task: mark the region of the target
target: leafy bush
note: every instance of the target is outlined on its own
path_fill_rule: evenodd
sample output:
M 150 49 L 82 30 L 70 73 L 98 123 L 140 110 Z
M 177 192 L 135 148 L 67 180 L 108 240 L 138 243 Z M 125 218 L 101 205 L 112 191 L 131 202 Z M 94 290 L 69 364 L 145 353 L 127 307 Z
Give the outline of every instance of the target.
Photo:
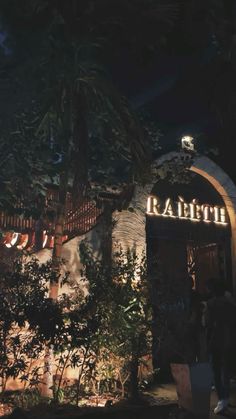
M 145 256 L 139 258 L 135 251 L 129 250 L 125 252 L 120 248 L 113 256 L 112 262 L 111 266 L 104 263 L 104 260 L 95 259 L 89 247 L 83 242 L 80 247 L 81 257 L 84 267 L 83 273 L 89 284 L 89 293 L 86 304 L 91 304 L 94 310 L 94 318 L 98 320 L 99 324 L 97 331 L 95 375 L 98 381 L 104 381 L 103 375 L 110 374 L 110 378 L 105 377 L 105 383 L 112 379 L 119 382 L 122 388 L 122 393 L 124 396 L 124 384 L 129 380 L 129 393 L 135 397 L 138 395 L 138 370 L 143 356 L 149 353 L 151 349 L 151 306 L 149 302 L 149 291 L 148 286 L 146 260 Z
M 9 269 L 1 272 L 0 279 L 0 297 L 1 301 L 0 312 L 0 373 L 2 392 L 6 389 L 7 381 L 11 378 L 15 379 L 18 378 L 23 384 L 24 389 L 36 386 L 40 383 L 43 373 L 43 366 L 37 362 L 42 357 L 45 344 L 48 340 L 54 341 L 62 320 L 61 319 L 62 309 L 59 303 L 55 304 L 48 296 L 48 288 L 50 281 L 54 280 L 55 273 L 52 269 L 51 262 L 45 264 L 41 264 L 35 259 L 28 260 L 23 258 L 19 258 L 14 261 L 13 269 Z

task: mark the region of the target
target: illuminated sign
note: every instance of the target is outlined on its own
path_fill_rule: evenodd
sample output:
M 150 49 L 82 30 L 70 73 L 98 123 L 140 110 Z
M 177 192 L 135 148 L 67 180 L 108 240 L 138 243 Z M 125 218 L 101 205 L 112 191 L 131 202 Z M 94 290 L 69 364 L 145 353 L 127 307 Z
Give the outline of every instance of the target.
M 187 219 L 198 222 L 203 221 L 209 223 L 214 222 L 212 223 L 228 225 L 226 214 L 226 209 L 225 207 L 209 205 L 210 204 L 200 204 L 197 199 L 194 199 L 189 203 L 185 201 L 183 197 L 178 196 L 178 202 L 174 201 L 170 198 L 167 198 L 163 203 L 159 198 L 155 196 L 149 196 L 147 202 L 147 214 L 150 215 L 167 217 L 183 219 Z

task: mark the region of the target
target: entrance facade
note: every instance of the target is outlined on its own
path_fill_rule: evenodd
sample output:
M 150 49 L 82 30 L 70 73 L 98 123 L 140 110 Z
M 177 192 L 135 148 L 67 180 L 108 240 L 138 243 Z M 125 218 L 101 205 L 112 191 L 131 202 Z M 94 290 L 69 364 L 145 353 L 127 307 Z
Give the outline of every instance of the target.
M 145 187 L 137 186 L 133 199 L 127 211 L 118 212 L 114 214 L 115 226 L 113 233 L 113 247 L 121 245 L 124 250 L 128 248 L 136 250 L 137 255 L 146 252 L 149 271 L 149 278 L 152 285 L 153 327 L 153 365 L 155 369 L 162 364 L 164 370 L 168 352 L 163 348 L 163 360 L 159 351 L 157 356 L 160 339 L 160 325 L 159 318 L 160 306 L 165 318 L 176 319 L 186 303 L 186 278 L 191 278 L 191 283 L 200 294 L 205 294 L 207 280 L 211 278 L 218 278 L 224 281 L 228 289 L 234 294 L 236 290 L 236 187 L 224 171 L 206 156 L 196 158 L 190 170 L 188 183 L 184 184 L 171 183 L 164 180 L 155 181 L 155 169 L 160 167 L 165 160 L 181 159 L 181 153 L 174 152 L 162 157 L 156 162 L 153 168 L 153 177 L 154 181 Z M 166 327 L 161 332 L 165 333 Z
M 152 276 L 152 258 L 158 258 L 163 276 L 169 281 L 179 282 L 191 276 L 193 287 L 201 294 L 206 293 L 206 284 L 209 278 L 222 279 L 228 289 L 232 292 L 231 233 L 230 221 L 227 210 L 221 197 L 209 182 L 196 173 L 190 173 L 188 184 L 170 183 L 166 181 L 159 181 L 152 189 L 147 201 L 146 228 L 147 258 Z
M 189 171 L 198 175 L 191 179 L 190 183 L 185 185 L 170 184 L 163 181 L 155 182 L 155 173 L 156 167 L 160 167 L 163 162 L 181 158 L 181 153 L 172 152 L 162 157 L 153 166 L 153 176 L 154 182 L 142 187 L 138 185 L 128 211 L 117 212 L 114 214 L 115 226 L 113 233 L 113 247 L 121 245 L 123 249 L 132 248 L 139 254 L 146 252 L 149 259 L 154 254 L 159 254 L 159 259 L 166 264 L 166 270 L 169 275 L 179 275 L 185 276 L 192 269 L 195 286 L 203 293 L 206 280 L 210 277 L 219 277 L 225 281 L 234 294 L 236 290 L 236 186 L 224 171 L 206 156 L 197 156 Z
M 207 291 L 207 283 L 209 279 L 222 280 L 228 290 L 232 292 L 231 228 L 228 212 L 223 199 L 215 189 L 205 178 L 193 172 L 189 174 L 188 183 L 171 183 L 166 180 L 159 180 L 152 188 L 147 198 L 146 223 L 146 246 L 149 275 L 152 287 L 153 325 L 153 363 L 155 370 L 160 368 L 161 374 L 169 376 L 169 344 L 165 344 L 168 340 L 168 330 L 176 330 L 183 320 L 184 314 L 189 308 L 190 288 L 194 289 L 201 295 L 204 301 Z M 159 320 L 160 316 L 165 319 L 165 329 Z
M 160 339 L 160 332 L 165 334 L 166 328 L 161 331 L 157 321 L 161 307 L 165 319 L 178 319 L 185 303 L 186 279 L 190 277 L 196 289 L 201 295 L 205 293 L 207 280 L 211 278 L 219 278 L 223 280 L 230 291 L 236 295 L 236 186 L 222 169 L 205 156 L 198 156 L 193 163 L 189 173 L 189 182 L 185 184 L 172 183 L 165 181 L 155 181 L 155 170 L 158 178 L 158 168 L 167 160 L 173 161 L 183 157 L 180 153 L 172 152 L 156 161 L 153 167 L 153 182 L 144 187 L 137 185 L 133 199 L 127 211 L 114 213 L 115 227 L 113 231 L 113 248 L 121 245 L 124 250 L 128 248 L 136 250 L 137 255 L 146 252 L 149 271 L 149 278 L 152 285 L 153 319 L 153 367 L 158 368 L 161 364 L 165 370 L 167 356 L 167 348 L 163 347 L 163 358 L 158 350 Z M 160 293 L 160 289 L 164 286 L 164 291 Z

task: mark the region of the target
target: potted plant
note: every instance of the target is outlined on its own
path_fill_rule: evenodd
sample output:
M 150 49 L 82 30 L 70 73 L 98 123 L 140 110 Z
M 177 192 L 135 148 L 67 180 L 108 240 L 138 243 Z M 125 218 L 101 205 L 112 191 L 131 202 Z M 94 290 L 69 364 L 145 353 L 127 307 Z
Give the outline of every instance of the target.
M 181 322 L 173 334 L 172 345 L 172 353 L 170 359 L 170 367 L 173 378 L 175 382 L 179 406 L 188 411 L 190 411 L 197 417 L 204 419 L 209 418 L 210 410 L 210 401 L 212 378 L 212 374 L 210 364 L 205 356 L 199 357 L 199 353 L 198 349 L 199 344 L 196 340 L 191 332 L 191 320 L 190 322 L 186 319 Z

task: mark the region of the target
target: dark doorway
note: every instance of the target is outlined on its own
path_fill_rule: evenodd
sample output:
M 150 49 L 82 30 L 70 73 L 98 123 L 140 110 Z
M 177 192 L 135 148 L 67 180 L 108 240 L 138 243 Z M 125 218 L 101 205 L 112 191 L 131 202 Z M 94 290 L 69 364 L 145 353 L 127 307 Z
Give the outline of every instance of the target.
M 229 219 L 223 200 L 210 183 L 198 175 L 194 175 L 188 184 L 170 184 L 166 181 L 159 181 L 153 189 L 152 196 L 157 198 L 157 212 L 146 216 L 147 255 L 149 275 L 152 286 L 153 324 L 153 360 L 154 368 L 161 368 L 168 373 L 168 355 L 164 344 L 162 352 L 158 346 L 162 340 L 162 345 L 168 335 L 168 324 L 181 317 L 186 308 L 187 281 L 192 278 L 193 287 L 205 300 L 206 292 L 206 283 L 209 278 L 223 279 L 230 291 L 232 283 L 231 276 L 231 231 Z M 178 204 L 180 200 L 180 195 L 188 205 L 196 200 L 201 203 L 203 208 L 209 205 L 210 211 L 214 213 L 214 208 L 222 207 L 226 213 L 226 223 L 218 223 L 213 220 L 193 220 L 189 215 L 190 211 L 186 216 L 178 216 Z M 160 312 L 162 317 L 166 320 L 166 324 L 161 331 Z
M 207 278 L 218 278 L 223 280 L 227 283 L 227 287 L 231 289 L 231 231 L 229 219 L 224 202 L 219 194 L 207 180 L 192 172 L 188 183 L 171 183 L 166 180 L 160 180 L 154 187 L 152 193 L 159 200 L 161 209 L 165 208 L 165 203 L 170 199 L 174 217 L 167 215 L 171 215 L 171 211 L 165 216 L 155 214 L 152 216 L 147 215 L 146 224 L 147 244 L 149 255 L 156 254 L 163 269 L 163 274 L 172 277 L 172 281 L 178 281 L 180 276 L 192 275 L 196 289 L 201 293 L 205 292 Z M 205 222 L 203 219 L 198 222 L 192 220 L 191 217 L 178 217 L 177 209 L 180 196 L 184 198 L 188 204 L 197 200 L 199 203 L 199 207 L 209 205 L 212 213 L 214 212 L 214 208 L 222 207 L 226 213 L 226 221 L 225 225 L 213 221 Z
M 193 279 L 194 287 L 202 296 L 207 292 L 206 285 L 209 278 L 222 279 L 225 283 L 227 288 L 232 289 L 230 280 L 231 276 L 230 253 L 229 243 L 226 242 L 220 243 L 200 243 L 198 244 L 190 241 L 187 245 L 187 255 L 188 270 Z

